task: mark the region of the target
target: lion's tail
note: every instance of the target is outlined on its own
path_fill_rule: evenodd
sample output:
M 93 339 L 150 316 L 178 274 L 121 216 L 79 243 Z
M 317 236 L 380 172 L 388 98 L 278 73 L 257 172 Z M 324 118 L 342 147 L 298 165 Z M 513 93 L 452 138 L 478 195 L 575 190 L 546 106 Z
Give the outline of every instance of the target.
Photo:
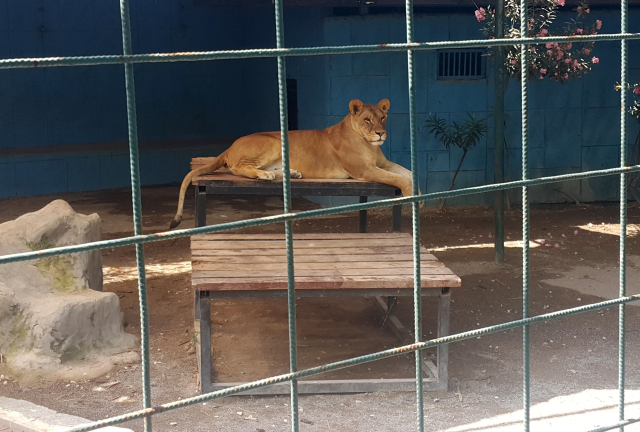
M 177 227 L 182 221 L 184 202 L 186 191 L 193 177 L 211 173 L 222 167 L 225 163 L 226 151 L 220 155 L 211 163 L 202 167 L 190 171 L 185 177 L 181 185 L 177 212 L 170 225 L 170 229 Z

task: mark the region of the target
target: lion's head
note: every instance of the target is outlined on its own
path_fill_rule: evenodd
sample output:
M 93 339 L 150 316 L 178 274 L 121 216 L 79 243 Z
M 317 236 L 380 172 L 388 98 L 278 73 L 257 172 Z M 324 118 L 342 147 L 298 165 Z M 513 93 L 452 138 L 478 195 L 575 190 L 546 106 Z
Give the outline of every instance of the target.
M 364 104 L 359 100 L 355 99 L 350 102 L 349 107 L 352 127 L 356 132 L 373 145 L 382 145 L 387 137 L 386 127 L 387 113 L 390 107 L 390 103 L 388 99 L 382 99 L 377 105 L 369 104 Z

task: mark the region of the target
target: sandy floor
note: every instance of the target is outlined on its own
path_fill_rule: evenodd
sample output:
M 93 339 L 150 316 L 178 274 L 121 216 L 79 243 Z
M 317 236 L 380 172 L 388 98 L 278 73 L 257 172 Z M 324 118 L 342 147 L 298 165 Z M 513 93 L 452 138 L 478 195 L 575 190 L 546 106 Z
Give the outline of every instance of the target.
M 608 309 L 531 326 L 532 431 L 585 431 L 617 420 L 617 308 Z M 611 205 L 534 207 L 531 228 L 531 313 L 536 315 L 618 296 L 618 207 Z M 444 213 L 424 209 L 421 218 L 421 242 L 462 279 L 462 288 L 454 290 L 451 317 L 452 333 L 505 322 L 521 316 L 521 214 L 509 211 L 504 219 L 507 235 L 506 266 L 493 265 L 492 211 L 484 208 L 450 209 Z M 522 338 L 520 329 L 451 344 L 449 392 L 426 393 L 426 431 L 521 431 Z M 198 394 L 194 348 L 190 341 L 193 335 L 189 239 L 176 239 L 145 246 L 150 303 L 152 396 L 154 405 Z M 214 368 L 219 381 L 246 381 L 284 372 L 288 367 L 286 304 L 284 300 L 224 300 L 212 304 Z M 300 299 L 298 306 L 299 358 L 301 368 L 398 346 L 371 299 Z M 137 409 L 141 406 L 140 365 L 123 366 L 96 380 L 58 383 L 42 382 L 27 386 L 8 377 L 6 385 L 0 385 L 0 395 L 27 400 L 63 412 L 95 420 Z M 410 393 L 378 393 L 374 394 L 301 396 L 301 431 L 415 431 L 415 396 Z M 290 431 L 288 397 L 233 397 L 154 416 L 154 431 Z M 120 190 L 0 200 L 0 223 L 40 208 L 57 197 L 67 200 L 77 212 L 101 214 L 104 239 L 132 235 L 130 192 Z M 132 247 L 103 250 L 105 290 L 118 293 L 129 333 L 137 334 L 140 330 L 134 251 Z M 275 197 L 251 198 L 227 195 L 209 206 L 209 224 L 281 213 L 281 200 Z M 627 307 L 627 417 L 640 416 L 640 306 Z M 175 212 L 176 188 L 148 188 L 143 191 L 144 232 L 164 231 Z M 413 358 L 404 356 L 330 374 L 325 377 L 412 377 Z M 640 293 L 640 208 L 629 209 L 627 293 Z M 295 232 L 356 232 L 357 214 L 295 222 Z M 390 211 L 371 211 L 369 232 L 383 232 L 391 230 Z M 424 306 L 424 338 L 435 334 L 435 303 L 426 298 Z M 413 304 L 406 299 L 399 304 L 400 319 L 410 324 Z M 317 208 L 316 204 L 296 198 L 295 210 Z M 282 226 L 266 226 L 246 232 L 281 232 Z M 193 227 L 193 216 L 188 210 L 182 227 Z M 135 430 L 143 430 L 140 420 L 125 424 Z M 403 220 L 404 231 L 410 231 L 411 221 L 406 213 Z M 115 382 L 103 392 L 92 391 L 98 386 Z M 3 363 L 0 374 L 10 376 Z M 640 430 L 639 425 L 625 430 Z

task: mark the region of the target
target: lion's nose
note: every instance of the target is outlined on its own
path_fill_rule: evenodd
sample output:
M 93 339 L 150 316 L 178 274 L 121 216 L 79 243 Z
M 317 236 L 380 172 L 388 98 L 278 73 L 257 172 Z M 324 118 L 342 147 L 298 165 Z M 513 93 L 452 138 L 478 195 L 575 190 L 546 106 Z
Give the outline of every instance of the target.
M 375 133 L 381 138 L 382 138 L 385 133 L 384 131 L 376 131 Z

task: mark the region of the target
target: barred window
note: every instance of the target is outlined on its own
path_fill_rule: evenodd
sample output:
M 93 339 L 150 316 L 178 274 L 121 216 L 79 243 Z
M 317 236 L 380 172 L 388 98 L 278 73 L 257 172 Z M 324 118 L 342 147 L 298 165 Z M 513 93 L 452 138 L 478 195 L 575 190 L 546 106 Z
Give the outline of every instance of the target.
M 448 50 L 438 52 L 438 80 L 468 80 L 481 79 L 485 78 L 486 71 L 484 50 Z

